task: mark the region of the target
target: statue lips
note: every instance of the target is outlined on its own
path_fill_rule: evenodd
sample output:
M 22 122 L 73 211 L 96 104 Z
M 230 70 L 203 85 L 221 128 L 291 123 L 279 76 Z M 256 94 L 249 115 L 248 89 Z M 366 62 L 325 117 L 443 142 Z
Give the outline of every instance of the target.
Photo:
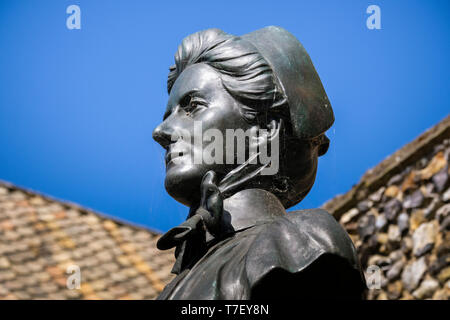
M 167 166 L 172 163 L 174 159 L 179 157 L 183 156 L 183 153 L 175 152 L 168 152 L 166 155 L 165 159 L 166 165 Z
M 165 159 L 166 167 L 168 167 L 173 164 L 175 159 L 180 158 L 188 154 L 187 153 L 187 152 L 175 150 L 171 150 L 173 149 L 169 147 L 169 148 L 166 154 Z

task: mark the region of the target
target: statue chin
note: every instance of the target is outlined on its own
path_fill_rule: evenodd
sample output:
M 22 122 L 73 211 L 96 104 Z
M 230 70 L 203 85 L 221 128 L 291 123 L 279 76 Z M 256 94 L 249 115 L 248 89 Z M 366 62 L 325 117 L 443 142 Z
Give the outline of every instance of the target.
M 199 167 L 193 165 L 191 166 L 173 166 L 166 171 L 165 184 L 165 188 L 169 195 L 179 202 L 189 207 L 199 201 L 200 187 L 203 175 L 209 170 Z

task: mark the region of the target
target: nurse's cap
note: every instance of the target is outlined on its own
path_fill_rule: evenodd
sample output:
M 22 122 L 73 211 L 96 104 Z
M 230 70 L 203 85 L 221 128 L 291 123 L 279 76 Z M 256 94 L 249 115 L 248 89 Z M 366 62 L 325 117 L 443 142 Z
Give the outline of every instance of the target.
M 241 36 L 241 38 L 253 44 L 271 67 L 278 82 L 280 88 L 287 99 L 290 110 L 291 123 L 296 136 L 301 139 L 308 139 L 316 137 L 323 133 L 330 128 L 334 121 L 334 116 L 332 108 L 319 77 L 308 54 L 300 42 L 289 32 L 282 28 L 274 26 L 269 26 Z

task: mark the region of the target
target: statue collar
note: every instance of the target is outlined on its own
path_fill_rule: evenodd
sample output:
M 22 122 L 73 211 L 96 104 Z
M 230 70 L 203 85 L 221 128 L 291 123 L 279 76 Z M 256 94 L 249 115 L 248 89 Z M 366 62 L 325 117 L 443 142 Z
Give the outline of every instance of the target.
M 252 227 L 258 225 L 271 222 L 277 217 L 285 215 L 286 212 L 283 206 L 276 196 L 269 192 L 261 189 L 245 189 L 224 200 L 223 205 L 223 211 L 221 225 L 221 232 L 219 236 L 215 237 L 206 230 L 200 227 L 196 222 L 186 228 L 186 222 L 181 225 L 170 230 L 158 240 L 158 247 L 163 250 L 171 247 L 176 246 L 175 254 L 176 258 L 172 273 L 178 274 L 194 265 L 208 250 L 212 246 L 231 236 L 235 233 Z M 180 226 L 182 230 L 188 230 L 189 236 L 185 236 L 181 241 L 175 239 L 179 236 Z M 193 220 L 191 218 L 186 221 Z
M 222 223 L 224 230 L 231 230 L 235 232 L 263 223 L 271 222 L 276 217 L 285 215 L 286 213 L 285 209 L 277 197 L 273 194 L 262 189 L 245 189 L 224 200 L 224 209 Z

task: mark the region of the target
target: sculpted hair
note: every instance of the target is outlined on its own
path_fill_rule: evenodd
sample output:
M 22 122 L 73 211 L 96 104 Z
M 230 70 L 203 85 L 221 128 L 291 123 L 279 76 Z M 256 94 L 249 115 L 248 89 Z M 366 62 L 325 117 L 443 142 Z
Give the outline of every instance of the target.
M 175 64 L 170 67 L 167 83 L 167 87 L 169 94 L 177 78 L 188 66 L 198 63 L 205 63 L 220 73 L 223 86 L 232 96 L 243 104 L 241 113 L 245 119 L 251 123 L 257 123 L 263 127 L 272 119 L 283 119 L 284 129 L 280 146 L 280 169 L 277 175 L 261 177 L 252 183 L 252 187 L 265 189 L 275 194 L 283 204 L 287 208 L 301 201 L 314 184 L 317 166 L 317 157 L 326 153 L 329 143 L 328 138 L 323 134 L 311 140 L 299 140 L 293 135 L 287 100 L 279 85 L 270 66 L 264 58 L 251 43 L 239 37 L 228 34 L 218 29 L 208 29 L 190 35 L 183 39 L 175 55 Z
M 249 121 L 254 121 L 258 114 L 265 113 L 271 108 L 279 107 L 287 102 L 283 94 L 279 89 L 271 68 L 266 61 L 252 44 L 238 37 L 226 33 L 218 29 L 208 29 L 187 36 L 180 45 L 175 55 L 175 65 L 171 65 L 167 83 L 168 92 L 170 93 L 172 87 L 178 76 L 189 66 L 196 63 L 204 63 L 210 66 L 220 73 L 223 86 L 233 97 L 243 103 L 245 107 L 241 111 L 245 119 Z

